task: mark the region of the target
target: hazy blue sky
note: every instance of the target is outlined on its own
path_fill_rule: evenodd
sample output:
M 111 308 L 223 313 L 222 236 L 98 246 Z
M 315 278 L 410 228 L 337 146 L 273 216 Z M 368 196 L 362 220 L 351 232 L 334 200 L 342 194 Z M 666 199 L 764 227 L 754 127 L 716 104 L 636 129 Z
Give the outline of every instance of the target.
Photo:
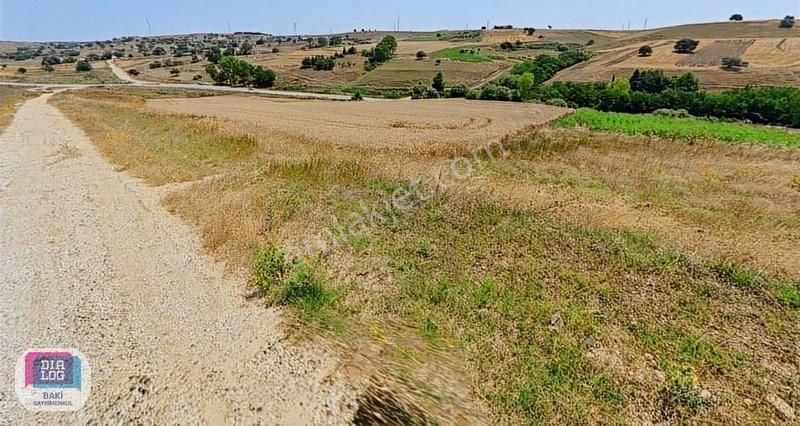
M 279 34 L 292 34 L 293 23 L 297 22 L 299 33 L 321 33 L 350 31 L 354 28 L 371 27 L 381 29 L 391 29 L 396 18 L 400 15 L 401 29 L 428 30 L 465 28 L 476 28 L 487 23 L 542 27 L 549 24 L 561 28 L 599 28 L 620 29 L 630 21 L 632 28 L 642 28 L 645 18 L 649 18 L 649 28 L 681 23 L 725 20 L 733 13 L 742 13 L 748 19 L 778 18 L 790 14 L 800 15 L 800 0 L 673 0 L 669 1 L 621 0 L 427 0 L 384 1 L 336 0 L 315 1 L 293 0 L 220 0 L 214 1 L 188 0 L 0 0 L 0 40 L 94 40 L 126 35 L 147 35 L 146 16 L 150 19 L 154 34 L 170 34 L 194 32 L 226 32 L 229 21 L 233 31 L 258 31 Z

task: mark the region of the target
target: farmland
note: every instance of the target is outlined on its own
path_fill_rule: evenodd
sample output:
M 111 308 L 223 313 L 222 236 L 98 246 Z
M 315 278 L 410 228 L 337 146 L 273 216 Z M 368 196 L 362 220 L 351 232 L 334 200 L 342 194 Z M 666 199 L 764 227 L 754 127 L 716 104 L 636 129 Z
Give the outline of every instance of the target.
M 649 115 L 641 115 L 600 112 L 588 109 L 583 109 L 571 116 L 558 122 L 558 126 L 565 127 L 580 126 L 596 131 L 608 131 L 631 135 L 642 135 L 693 141 L 700 140 L 715 140 L 739 143 L 754 143 L 770 146 L 777 146 L 796 147 L 800 146 L 800 133 L 779 129 L 735 123 L 729 123 L 689 118 L 678 118 Z
M 447 100 L 338 103 L 223 96 L 192 99 L 137 91 L 103 90 L 59 95 L 54 102 L 82 127 L 112 163 L 156 185 L 183 182 L 164 201 L 170 210 L 197 228 L 206 249 L 234 271 L 252 270 L 254 249 L 262 247 L 255 264 L 261 272 L 253 283 L 271 295 L 265 300 L 289 306 L 299 322 L 346 346 L 361 374 L 375 375 L 400 394 L 403 408 L 432 420 L 458 417 L 471 424 L 486 416 L 496 423 L 605 423 L 682 422 L 759 423 L 775 417 L 773 407 L 760 401 L 765 393 L 792 395 L 791 365 L 796 362 L 798 277 L 796 242 L 800 237 L 796 211 L 800 196 L 795 184 L 799 151 L 701 140 L 696 142 L 540 127 L 569 111 L 535 105 Z M 404 188 L 411 193 L 412 209 L 396 212 L 397 221 L 382 209 L 355 226 L 351 220 Z M 322 251 L 306 253 L 308 239 L 330 227 L 339 243 L 311 244 Z M 303 263 L 279 266 L 287 275 L 274 272 L 275 252 L 303 257 Z

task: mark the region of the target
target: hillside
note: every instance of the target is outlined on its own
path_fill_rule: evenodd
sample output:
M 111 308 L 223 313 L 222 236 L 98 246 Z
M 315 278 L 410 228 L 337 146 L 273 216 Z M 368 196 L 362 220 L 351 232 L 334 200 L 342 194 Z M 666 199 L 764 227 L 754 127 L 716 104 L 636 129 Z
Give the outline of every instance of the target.
M 730 22 L 686 25 L 632 33 L 615 39 L 616 46 L 598 49 L 595 58 L 557 74 L 556 81 L 587 81 L 610 80 L 616 77 L 627 77 L 636 69 L 662 69 L 670 75 L 692 72 L 698 76 L 704 88 L 712 90 L 740 87 L 749 85 L 770 86 L 787 86 L 800 87 L 800 29 L 782 29 L 778 27 L 779 21 L 754 21 L 750 22 Z M 701 42 L 694 54 L 677 54 L 673 49 L 675 42 L 684 38 L 691 38 Z M 722 60 L 726 57 L 738 57 L 749 63 L 748 67 L 735 71 L 722 69 Z M 638 54 L 639 48 L 647 44 L 653 48 L 653 56 L 643 57 Z

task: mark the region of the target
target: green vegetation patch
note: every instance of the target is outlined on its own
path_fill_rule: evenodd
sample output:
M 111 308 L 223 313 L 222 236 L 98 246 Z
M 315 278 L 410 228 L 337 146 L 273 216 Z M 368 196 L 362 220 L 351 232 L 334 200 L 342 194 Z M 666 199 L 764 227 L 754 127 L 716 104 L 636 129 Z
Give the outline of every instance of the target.
M 602 131 L 633 135 L 655 136 L 673 139 L 688 140 L 715 140 L 736 143 L 752 143 L 770 146 L 793 147 L 800 147 L 800 133 L 793 132 L 781 129 L 740 123 L 722 122 L 696 118 L 679 118 L 646 114 L 642 115 L 622 113 L 605 112 L 589 109 L 580 109 L 574 114 L 563 119 L 556 123 L 556 127 L 571 127 L 580 126 L 596 131 Z
M 491 58 L 483 54 L 476 48 L 448 48 L 431 53 L 431 58 L 438 59 L 446 58 L 454 61 L 478 63 L 491 61 Z

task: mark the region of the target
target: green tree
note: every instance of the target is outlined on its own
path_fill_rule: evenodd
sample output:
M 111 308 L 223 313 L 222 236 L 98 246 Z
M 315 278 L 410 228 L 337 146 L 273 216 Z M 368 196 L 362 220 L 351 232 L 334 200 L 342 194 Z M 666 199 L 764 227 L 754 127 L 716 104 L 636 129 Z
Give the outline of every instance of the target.
M 268 88 L 273 86 L 276 79 L 276 75 L 274 71 L 266 68 L 262 66 L 257 66 L 253 72 L 253 85 L 258 88 Z
M 217 64 L 220 60 L 222 57 L 222 53 L 219 47 L 214 47 L 210 49 L 209 49 L 207 53 L 206 54 L 206 59 L 213 64 Z
M 532 89 L 535 85 L 535 79 L 534 75 L 530 72 L 525 72 L 518 78 L 517 83 L 517 88 L 522 98 L 525 99 L 529 98 Z
M 686 73 L 681 75 L 674 80 L 672 85 L 674 89 L 681 91 L 688 92 L 698 92 L 700 89 L 700 83 L 698 78 L 694 74 L 690 73 Z
M 443 73 L 440 71 L 434 76 L 433 81 L 432 88 L 441 93 L 444 93 L 445 89 L 445 81 Z
M 687 38 L 680 40 L 675 44 L 674 49 L 676 53 L 686 54 L 694 52 L 699 45 L 699 41 Z
M 652 47 L 648 45 L 647 45 L 640 47 L 640 48 L 638 52 L 639 56 L 644 57 L 648 57 L 652 55 L 653 51 Z
M 79 72 L 87 72 L 92 70 L 92 67 L 89 61 L 85 60 L 81 60 L 81 61 L 76 62 L 76 71 Z
M 744 19 L 742 14 L 733 14 L 730 18 L 729 20 L 732 21 L 741 21 Z
M 786 16 L 781 22 L 779 26 L 781 28 L 787 28 L 785 29 L 793 28 L 795 25 L 795 17 L 793 16 Z

